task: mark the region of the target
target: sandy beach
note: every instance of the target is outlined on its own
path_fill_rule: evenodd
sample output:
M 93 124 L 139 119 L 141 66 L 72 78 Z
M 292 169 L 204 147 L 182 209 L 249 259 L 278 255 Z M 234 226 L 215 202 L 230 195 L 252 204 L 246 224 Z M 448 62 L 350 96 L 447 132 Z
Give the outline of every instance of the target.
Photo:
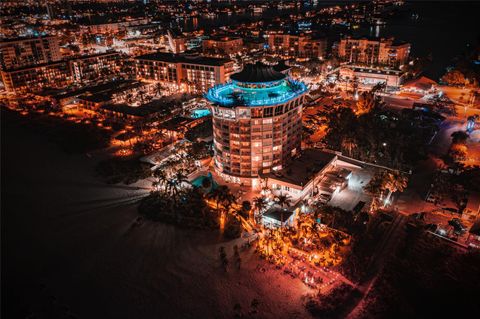
M 40 135 L 32 133 L 15 124 L 6 124 L 2 118 L 2 254 L 4 265 L 3 292 L 2 297 L 6 318 L 122 318 L 233 318 L 237 312 L 245 317 L 264 318 L 309 318 L 302 304 L 302 296 L 312 292 L 297 279 L 293 279 L 267 267 L 265 272 L 258 271 L 266 265 L 251 250 L 242 252 L 242 267 L 240 271 L 232 268 L 226 273 L 221 269 L 218 254 L 219 247 L 223 245 L 231 259 L 235 242 L 221 242 L 218 233 L 177 228 L 169 225 L 147 222 L 135 227 L 134 222 L 137 217 L 136 201 L 147 193 L 147 182 L 130 185 L 107 185 L 93 175 L 93 170 L 98 158 L 94 153 L 90 158 L 84 154 L 71 155 L 63 152 Z M 258 312 L 252 313 L 251 303 L 254 298 L 259 301 Z M 234 311 L 235 304 L 241 307 Z

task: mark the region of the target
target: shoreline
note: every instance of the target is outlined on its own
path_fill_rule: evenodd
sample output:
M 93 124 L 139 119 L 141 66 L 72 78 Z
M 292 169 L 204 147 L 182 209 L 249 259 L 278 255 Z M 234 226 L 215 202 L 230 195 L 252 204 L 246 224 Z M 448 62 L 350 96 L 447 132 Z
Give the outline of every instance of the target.
M 4 168 L 2 191 L 3 247 L 5 262 L 5 272 L 11 274 L 4 281 L 4 297 L 9 318 L 34 314 L 55 318 L 71 314 L 73 318 L 157 318 L 160 313 L 169 318 L 186 318 L 205 317 L 230 318 L 235 315 L 234 306 L 240 303 L 242 313 L 249 313 L 252 299 L 259 300 L 257 318 L 311 317 L 302 305 L 302 296 L 310 292 L 300 281 L 281 276 L 275 271 L 259 272 L 254 269 L 265 262 L 252 251 L 242 252 L 242 269 L 238 271 L 231 269 L 227 274 L 221 270 L 218 254 L 219 247 L 224 245 L 230 259 L 234 242 L 219 242 L 217 234 L 199 230 L 185 229 L 147 221 L 136 227 L 131 227 L 138 215 L 135 204 L 129 201 L 145 192 L 136 185 L 108 185 L 93 177 L 93 170 L 97 157 L 90 158 L 83 154 L 66 154 L 45 137 L 18 126 L 6 124 L 2 117 L 2 164 Z

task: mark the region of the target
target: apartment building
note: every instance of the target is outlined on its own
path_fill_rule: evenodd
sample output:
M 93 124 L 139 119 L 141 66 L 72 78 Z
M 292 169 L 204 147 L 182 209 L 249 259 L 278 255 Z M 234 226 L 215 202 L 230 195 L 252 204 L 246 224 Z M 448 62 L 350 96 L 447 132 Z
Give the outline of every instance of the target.
M 122 56 L 117 52 L 108 52 L 105 53 L 74 57 L 67 60 L 39 64 L 10 69 L 1 71 L 1 75 L 7 92 L 17 93 L 36 92 L 48 87 L 53 88 L 61 88 L 74 82 L 79 83 L 87 83 L 97 81 L 104 81 L 110 79 L 119 73 L 119 62 Z
M 226 56 L 239 53 L 243 50 L 243 39 L 238 37 L 219 36 L 215 36 L 208 39 L 203 40 L 202 45 L 202 49 L 204 54 L 213 55 L 224 55 Z
M 36 64 L 40 64 L 59 61 L 63 58 L 60 52 L 59 39 L 54 36 L 43 36 L 41 37 L 6 39 L 0 41 L 0 69 L 5 70 L 24 67 Z
M 71 70 L 72 78 L 74 82 L 88 82 L 92 80 L 98 80 L 101 76 L 101 79 L 107 78 L 118 73 L 120 68 L 119 63 L 121 59 L 120 53 L 116 52 L 105 52 L 107 53 L 102 53 L 78 57 L 69 60 L 69 66 Z
M 268 36 L 268 51 L 271 53 L 280 55 L 286 58 L 292 57 L 305 59 L 308 58 L 321 58 L 325 57 L 326 53 L 327 42 L 325 38 L 314 38 L 310 35 L 281 33 L 270 33 Z
M 398 42 L 393 38 L 382 38 L 378 39 L 360 38 L 346 37 L 339 42 L 338 49 L 338 56 L 343 61 L 354 64 L 379 65 L 383 65 L 396 68 L 408 62 L 410 51 L 410 44 Z
M 32 92 L 39 91 L 45 88 L 61 88 L 69 85 L 72 81 L 69 65 L 67 61 L 56 62 L 48 63 L 1 71 L 2 79 L 7 92 L 16 93 Z

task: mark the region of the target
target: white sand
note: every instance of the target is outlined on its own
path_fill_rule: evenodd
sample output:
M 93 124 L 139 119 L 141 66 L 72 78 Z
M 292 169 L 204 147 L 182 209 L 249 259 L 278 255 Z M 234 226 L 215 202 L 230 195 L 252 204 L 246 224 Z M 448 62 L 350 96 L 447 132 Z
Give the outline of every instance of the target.
M 9 129 L 3 137 L 2 154 L 3 169 L 2 174 L 2 210 L 4 273 L 6 304 L 11 310 L 18 308 L 26 312 L 43 313 L 49 309 L 56 314 L 73 313 L 77 318 L 234 318 L 234 304 L 240 303 L 244 316 L 251 310 L 250 303 L 254 297 L 260 301 L 256 318 L 310 318 L 301 303 L 301 295 L 312 292 L 300 282 L 272 270 L 262 273 L 255 270 L 260 261 L 252 252 L 242 252 L 243 266 L 240 272 L 232 269 L 226 274 L 219 268 L 218 247 L 225 244 L 229 258 L 233 255 L 232 242 L 220 244 L 217 234 L 200 231 L 182 230 L 171 226 L 146 222 L 139 226 L 131 227 L 138 215 L 133 202 L 147 192 L 134 186 L 108 186 L 92 176 L 96 157 L 89 158 L 84 155 L 66 155 L 45 140 L 22 131 Z

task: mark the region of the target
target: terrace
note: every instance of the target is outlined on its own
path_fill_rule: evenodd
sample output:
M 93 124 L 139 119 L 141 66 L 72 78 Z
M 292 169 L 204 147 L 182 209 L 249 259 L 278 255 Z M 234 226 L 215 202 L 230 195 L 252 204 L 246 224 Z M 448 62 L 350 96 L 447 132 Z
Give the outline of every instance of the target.
M 264 106 L 282 104 L 297 97 L 307 91 L 307 87 L 304 83 L 290 79 L 284 74 L 276 70 L 271 66 L 258 62 L 255 64 L 246 64 L 242 71 L 234 74 L 230 77 L 232 81 L 222 85 L 218 85 L 210 89 L 206 95 L 207 99 L 214 103 L 224 106 L 234 107 L 237 106 Z
M 209 90 L 206 96 L 209 100 L 222 106 L 234 106 L 238 105 L 253 106 L 265 106 L 285 103 L 306 92 L 307 88 L 304 83 L 291 80 L 284 80 L 278 84 L 270 87 L 252 88 L 247 88 L 239 85 L 238 82 L 233 81 L 228 83 L 216 86 Z

